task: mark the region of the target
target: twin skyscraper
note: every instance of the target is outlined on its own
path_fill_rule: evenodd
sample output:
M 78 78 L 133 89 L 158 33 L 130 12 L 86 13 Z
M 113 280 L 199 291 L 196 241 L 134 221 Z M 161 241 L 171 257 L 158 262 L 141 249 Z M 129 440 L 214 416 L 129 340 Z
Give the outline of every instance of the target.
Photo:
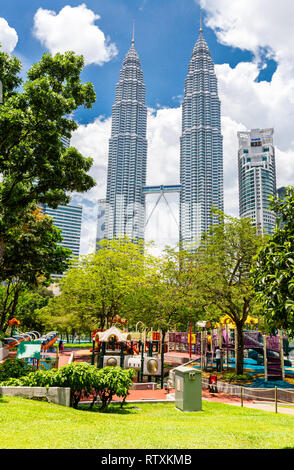
M 194 245 L 216 220 L 211 211 L 212 206 L 223 211 L 223 154 L 220 101 L 218 96 L 217 79 L 209 49 L 200 26 L 199 36 L 193 50 L 185 85 L 185 94 L 182 106 L 182 132 L 180 142 L 180 185 L 158 187 L 158 191 L 176 190 L 180 193 L 179 216 L 179 241 L 185 246 Z M 145 88 L 140 60 L 136 48 L 133 34 L 131 46 L 124 60 L 116 90 L 115 103 L 112 110 L 112 128 L 109 149 L 106 200 L 99 201 L 97 240 L 115 238 L 126 235 L 135 240 L 144 238 L 145 216 L 145 195 L 149 193 L 146 184 L 147 152 L 146 130 L 147 126 L 147 109 L 145 101 Z

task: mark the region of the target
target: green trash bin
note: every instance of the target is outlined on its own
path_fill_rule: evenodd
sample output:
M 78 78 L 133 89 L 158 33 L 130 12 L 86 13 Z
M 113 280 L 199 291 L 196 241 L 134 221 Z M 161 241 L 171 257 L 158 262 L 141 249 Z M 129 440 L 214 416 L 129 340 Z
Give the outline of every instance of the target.
M 176 408 L 182 411 L 192 412 L 193 411 L 202 411 L 202 378 L 201 371 L 195 369 L 190 367 L 184 366 L 179 366 L 174 370 L 175 376 L 175 404 Z

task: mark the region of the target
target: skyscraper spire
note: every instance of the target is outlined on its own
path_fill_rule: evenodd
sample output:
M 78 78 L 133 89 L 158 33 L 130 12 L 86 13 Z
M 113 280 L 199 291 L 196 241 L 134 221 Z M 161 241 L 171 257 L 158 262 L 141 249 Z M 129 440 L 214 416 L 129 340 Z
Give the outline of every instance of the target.
M 133 21 L 132 35 L 132 39 L 131 43 L 133 47 L 135 44 L 135 21 Z
M 202 20 L 202 9 L 200 6 L 200 24 L 199 33 L 201 34 L 203 33 Z

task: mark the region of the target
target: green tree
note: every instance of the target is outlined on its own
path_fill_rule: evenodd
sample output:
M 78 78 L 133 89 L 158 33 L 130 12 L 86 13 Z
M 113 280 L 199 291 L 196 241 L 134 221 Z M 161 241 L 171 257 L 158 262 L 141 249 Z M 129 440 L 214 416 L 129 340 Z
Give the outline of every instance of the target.
M 49 284 L 51 279 L 50 277 L 51 273 L 62 273 L 68 265 L 67 261 L 70 255 L 70 250 L 57 244 L 62 241 L 61 231 L 54 226 L 52 219 L 44 215 L 38 207 L 31 208 L 24 215 L 22 219 L 22 225 L 17 225 L 8 230 L 6 236 L 6 246 L 3 258 L 3 268 L 2 275 L 5 280 L 2 284 L 0 290 L 0 330 L 5 332 L 8 326 L 8 321 L 16 315 L 19 298 L 21 292 L 44 285 L 45 286 Z
M 250 273 L 252 268 L 254 258 L 263 242 L 263 237 L 256 235 L 256 230 L 249 219 L 239 219 L 227 216 L 220 212 L 217 212 L 220 221 L 219 225 L 214 225 L 204 239 L 195 256 L 194 269 L 195 276 L 194 281 L 195 290 L 204 300 L 207 307 L 215 309 L 222 315 L 228 315 L 236 326 L 237 334 L 237 344 L 236 373 L 240 376 L 243 372 L 244 344 L 243 331 L 246 319 L 254 307 L 254 292 Z
M 50 322 L 54 322 L 62 317 L 73 322 L 77 327 L 90 329 L 109 327 L 117 314 L 122 318 L 131 318 L 133 311 L 138 311 L 136 307 L 147 285 L 150 271 L 154 264 L 153 258 L 144 252 L 144 242 L 132 243 L 127 237 L 116 240 L 105 240 L 99 243 L 98 252 L 83 257 L 74 263 L 60 282 L 59 286 L 61 294 L 50 301 L 43 313 L 48 319 L 51 314 Z
M 42 286 L 32 289 L 25 289 L 21 292 L 19 297 L 15 315 L 18 320 L 20 321 L 21 325 L 20 327 L 22 331 L 37 331 L 42 334 L 46 331 L 46 326 L 39 314 L 38 311 L 48 305 L 49 300 L 54 297 L 53 291 L 48 289 L 44 286 Z
M 256 292 L 256 296 L 261 305 L 266 325 L 268 330 L 271 334 L 275 334 L 278 329 L 287 330 L 290 336 L 294 336 L 294 223 L 294 187 L 288 187 L 286 196 L 283 200 L 276 197 L 272 198 L 271 205 L 271 209 L 275 212 L 277 219 L 277 226 L 275 232 L 258 254 L 253 272 L 254 286 Z
M 27 73 L 27 80 L 22 85 L 22 91 L 18 87 L 22 82 L 18 75 L 21 69 L 20 60 L 0 51 L 0 78 L 3 82 L 4 104 L 0 106 L 0 171 L 1 175 L 0 190 L 0 279 L 5 280 L 4 268 L 7 261 L 7 238 L 11 229 L 23 225 L 23 219 L 30 205 L 36 203 L 45 203 L 54 208 L 70 201 L 70 192 L 75 191 L 83 192 L 88 190 L 95 185 L 94 179 L 87 174 L 92 164 L 92 159 L 83 157 L 74 147 L 64 148 L 61 137 L 70 138 L 77 125 L 70 117 L 79 106 L 90 108 L 95 99 L 93 85 L 89 83 L 82 84 L 80 78 L 84 63 L 83 57 L 70 52 L 54 55 L 44 54 L 40 62 L 33 65 Z
M 151 271 L 143 293 L 140 296 L 137 303 L 137 309 L 133 311 L 135 317 L 133 322 L 140 320 L 149 328 L 161 330 L 164 338 L 167 331 L 174 329 L 186 330 L 189 320 L 195 320 L 199 319 L 203 310 L 202 306 L 204 301 L 196 294 L 193 282 L 194 269 L 193 269 L 192 254 L 185 251 L 167 247 L 160 258 L 156 259 L 154 267 Z

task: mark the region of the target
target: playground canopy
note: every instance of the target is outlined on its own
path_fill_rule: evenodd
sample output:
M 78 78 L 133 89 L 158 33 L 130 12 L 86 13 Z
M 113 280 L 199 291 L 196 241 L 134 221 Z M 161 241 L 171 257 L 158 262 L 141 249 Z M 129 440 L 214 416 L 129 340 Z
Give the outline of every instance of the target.
M 117 342 L 124 342 L 131 341 L 131 333 L 127 332 L 127 333 L 121 331 L 119 328 L 113 326 L 107 330 L 103 332 L 97 332 L 95 338 L 95 339 L 100 341 L 101 342 L 109 342 L 110 338 L 114 336 L 116 338 Z

